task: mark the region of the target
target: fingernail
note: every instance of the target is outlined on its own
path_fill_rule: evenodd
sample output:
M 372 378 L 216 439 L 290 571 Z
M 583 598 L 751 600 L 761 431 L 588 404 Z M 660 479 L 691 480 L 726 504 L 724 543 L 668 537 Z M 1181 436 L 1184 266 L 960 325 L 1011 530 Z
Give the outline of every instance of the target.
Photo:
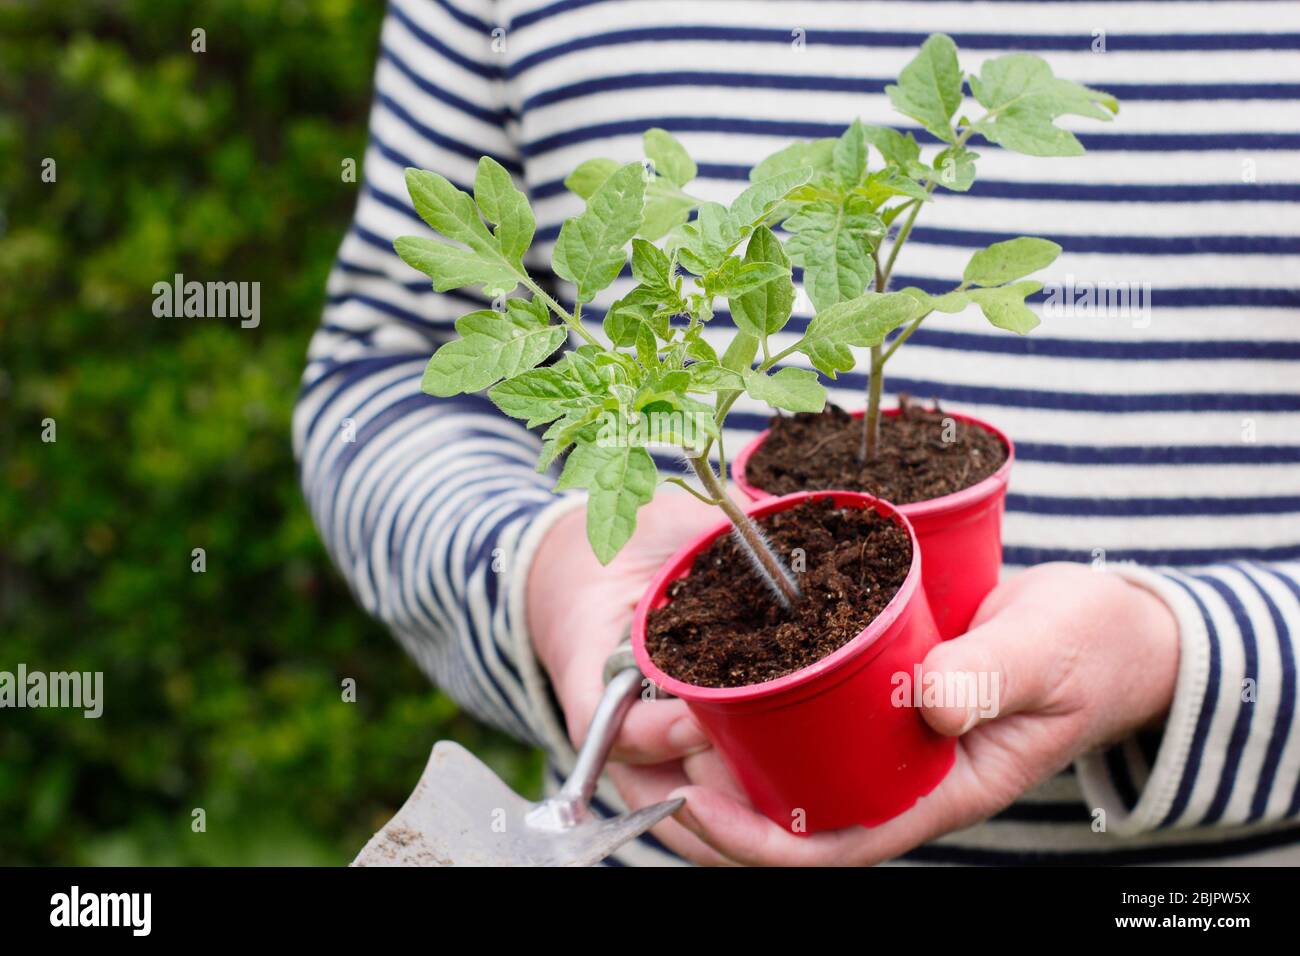
M 689 801 L 686 801 L 674 814 L 674 818 L 682 825 L 694 832 L 698 832 L 700 828 L 699 822 L 694 816 L 691 811 Z M 667 799 L 671 800 L 686 796 L 680 791 L 675 791 L 670 793 Z
M 693 718 L 686 716 L 678 719 L 669 727 L 666 736 L 669 745 L 676 750 L 686 754 L 696 753 L 708 749 L 711 745 L 709 741 L 698 724 Z
M 980 714 L 977 707 L 972 706 L 968 709 L 967 716 L 963 724 L 957 733 L 959 737 L 971 729 L 978 722 Z

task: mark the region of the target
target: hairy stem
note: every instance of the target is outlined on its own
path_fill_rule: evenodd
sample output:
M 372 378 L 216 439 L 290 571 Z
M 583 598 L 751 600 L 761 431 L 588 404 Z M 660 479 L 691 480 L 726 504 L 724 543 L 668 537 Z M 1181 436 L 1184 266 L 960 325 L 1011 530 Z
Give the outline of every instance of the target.
M 912 207 L 904 223 L 890 248 L 890 252 L 883 269 L 877 271 L 877 291 L 883 293 L 887 288 L 897 256 L 909 237 L 916 219 L 923 204 L 920 199 L 912 200 Z M 933 191 L 934 186 L 932 182 L 927 188 L 927 192 Z
M 934 310 L 930 310 L 913 320 L 904 331 L 895 338 L 884 352 L 881 359 L 882 365 L 887 362 L 898 349 L 919 327 L 922 323 Z
M 664 479 L 665 483 L 670 483 L 680 487 L 705 504 L 712 506 L 720 506 L 720 502 L 702 493 L 693 487 L 690 483 L 680 476 L 671 476 Z
M 864 419 L 859 459 L 863 461 L 874 460 L 878 448 L 880 406 L 883 382 L 883 367 L 884 361 L 881 345 L 871 347 L 871 362 L 868 385 L 868 400 Z
M 534 295 L 545 303 L 551 311 L 576 333 L 590 344 L 605 348 L 603 344 L 582 325 L 578 317 L 572 315 L 527 275 L 520 275 L 521 281 Z
M 739 389 L 724 394 L 719 392 L 720 397 L 714 419 L 717 426 L 720 431 L 730 410 L 743 392 Z M 757 366 L 757 372 L 765 372 L 782 360 L 797 351 L 797 342 L 776 354 L 767 358 Z M 698 457 L 706 459 L 713 446 L 713 441 L 710 437 Z
M 689 461 L 695 473 L 708 494 L 713 497 L 731 522 L 742 544 L 757 566 L 783 607 L 788 608 L 800 597 L 799 589 L 791 574 L 773 551 L 759 528 L 725 492 L 708 459 L 691 457 Z

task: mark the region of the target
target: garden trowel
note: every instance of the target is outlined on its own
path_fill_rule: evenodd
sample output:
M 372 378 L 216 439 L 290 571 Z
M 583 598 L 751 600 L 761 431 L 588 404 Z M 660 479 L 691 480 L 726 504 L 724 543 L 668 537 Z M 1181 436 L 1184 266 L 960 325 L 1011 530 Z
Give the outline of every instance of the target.
M 613 653 L 606 666 L 606 686 L 571 774 L 556 795 L 537 804 L 520 797 L 471 753 L 452 741 L 438 741 L 415 789 L 398 813 L 365 845 L 352 866 L 592 866 L 675 811 L 684 803 L 680 798 L 604 819 L 592 814 L 589 803 L 626 712 L 641 692 L 643 678 L 631 660 L 630 646 L 625 644 Z

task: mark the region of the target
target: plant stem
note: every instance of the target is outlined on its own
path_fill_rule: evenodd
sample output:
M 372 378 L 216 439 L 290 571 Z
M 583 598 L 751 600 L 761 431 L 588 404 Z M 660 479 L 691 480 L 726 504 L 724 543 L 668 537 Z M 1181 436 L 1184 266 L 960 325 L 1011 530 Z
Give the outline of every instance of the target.
M 718 456 L 719 461 L 718 472 L 721 486 L 726 498 L 726 492 L 728 480 L 728 470 L 727 461 L 723 438 L 720 428 L 717 440 Z
M 714 417 L 716 425 L 720 431 L 728 413 L 743 392 L 742 390 L 735 390 L 726 394 L 719 403 Z M 774 355 L 767 358 L 757 366 L 757 372 L 765 372 L 783 359 L 797 351 L 797 343 Z M 706 459 L 713 446 L 713 439 L 710 438 L 698 456 Z
M 883 270 L 877 271 L 877 291 L 882 293 L 886 290 L 897 257 L 902 247 L 909 237 L 923 202 L 916 198 L 912 203 L 912 207 L 891 248 Z M 927 188 L 927 193 L 933 190 L 933 182 Z
M 670 476 L 663 480 L 680 487 L 705 504 L 716 507 L 720 506 L 720 502 L 705 495 L 693 487 L 683 478 L 679 476 Z
M 772 550 L 762 532 L 734 501 L 727 496 L 707 458 L 688 458 L 695 473 L 708 494 L 712 496 L 731 522 L 744 546 L 773 590 L 783 607 L 788 608 L 800 597 L 799 589 L 792 576 Z
M 913 320 L 905 330 L 892 341 L 882 356 L 881 361 L 882 365 L 887 362 L 890 358 L 898 349 L 916 330 L 920 325 L 934 310 L 930 310 Z
M 929 312 L 913 321 L 906 330 L 892 342 L 889 351 L 882 354 L 881 346 L 874 346 L 871 351 L 871 367 L 868 388 L 867 408 L 864 417 L 862 439 L 859 456 L 860 460 L 867 461 L 875 458 L 879 434 L 879 409 L 883 387 L 883 365 L 911 335 Z M 882 270 L 877 259 L 876 292 L 885 293 L 899 253 L 909 237 L 923 203 L 921 199 L 914 199 L 910 210 L 892 245 Z M 975 132 L 975 126 L 969 126 L 957 138 L 954 148 L 961 148 Z M 925 187 L 927 195 L 933 192 L 937 184 L 932 178 Z
M 590 344 L 605 348 L 603 344 L 582 325 L 580 321 L 561 306 L 528 276 L 523 275 L 519 277 L 522 283 L 539 298 L 567 325 Z
M 880 404 L 882 392 L 883 366 L 884 362 L 881 345 L 871 347 L 871 364 L 869 376 L 867 409 L 864 415 L 864 421 L 859 459 L 863 461 L 874 460 L 878 445 Z

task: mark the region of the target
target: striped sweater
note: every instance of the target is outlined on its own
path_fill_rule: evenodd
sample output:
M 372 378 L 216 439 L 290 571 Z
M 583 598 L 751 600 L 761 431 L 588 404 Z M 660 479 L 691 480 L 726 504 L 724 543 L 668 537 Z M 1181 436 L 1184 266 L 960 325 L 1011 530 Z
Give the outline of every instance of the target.
M 793 139 L 837 135 L 852 118 L 898 126 L 883 90 L 931 31 L 951 33 L 972 70 L 986 57 L 1023 49 L 1046 57 L 1059 75 L 1117 94 L 1124 107 L 1113 125 L 1079 124 L 1086 159 L 1033 159 L 982 144 L 979 183 L 928 208 L 901 259 L 895 286 L 950 289 L 972 249 L 1018 234 L 1049 236 L 1065 250 L 1043 278 L 1066 293 L 1067 308 L 1038 299 L 1043 325 L 1026 339 L 991 330 L 975 314 L 934 315 L 892 362 L 888 388 L 931 397 L 996 422 L 1018 443 L 1005 520 L 1005 572 L 1047 560 L 1106 562 L 1164 597 L 1179 619 L 1182 651 L 1175 697 L 1163 734 L 1089 755 L 991 820 L 912 851 L 907 862 L 1238 861 L 1300 862 L 1300 727 L 1296 712 L 1300 614 L 1300 3 L 1012 3 L 713 0 L 392 0 L 382 32 L 359 205 L 330 278 L 324 321 L 313 339 L 293 432 L 307 499 L 330 553 L 365 609 L 385 622 L 426 673 L 471 713 L 549 751 L 558 773 L 571 757 L 559 716 L 524 632 L 524 586 L 534 549 L 556 516 L 575 502 L 552 495 L 553 476 L 533 472 L 539 439 L 477 395 L 433 400 L 418 389 L 423 366 L 459 316 L 484 304 L 470 293 L 439 294 L 391 251 L 396 235 L 427 234 L 403 190 L 403 167 L 432 168 L 467 189 L 480 154 L 495 156 L 530 194 L 540 220 L 529 269 L 545 278 L 560 222 L 582 208 L 561 181 L 584 158 L 638 159 L 643 129 L 668 128 L 701 163 L 692 193 L 726 203 L 742 189 L 751 164 Z M 1089 284 L 1132 285 L 1149 308 L 1103 315 L 1082 297 Z M 764 410 L 742 400 L 729 420 L 733 449 L 764 424 Z M 672 858 L 649 837 L 619 855 L 627 863 L 667 862 Z M 861 406 L 861 374 L 828 383 L 838 405 Z M 593 322 L 630 281 L 622 279 L 583 314 Z M 775 347 L 789 345 L 810 317 L 805 301 Z M 1090 829 L 1093 808 L 1107 809 L 1107 833 Z M 553 293 L 571 307 L 572 291 L 550 276 Z

